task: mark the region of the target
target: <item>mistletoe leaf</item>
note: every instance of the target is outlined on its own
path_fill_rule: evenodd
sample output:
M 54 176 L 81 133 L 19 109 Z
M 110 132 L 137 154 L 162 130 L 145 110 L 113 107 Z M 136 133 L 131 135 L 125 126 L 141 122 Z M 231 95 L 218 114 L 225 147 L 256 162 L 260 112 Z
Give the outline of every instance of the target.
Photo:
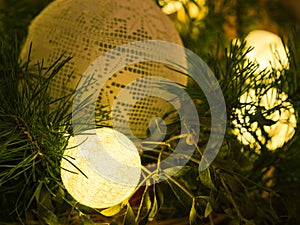
M 127 204 L 127 210 L 125 215 L 124 222 L 123 224 L 126 225 L 136 225 L 135 216 L 133 211 L 130 205 L 131 204 Z
M 209 202 L 208 202 L 206 206 L 204 216 L 207 217 L 213 212 L 213 209 Z
M 192 207 L 191 207 L 189 215 L 189 219 L 190 225 L 197 225 L 204 224 L 202 220 L 201 219 L 200 215 L 198 214 L 198 210 L 195 208 L 197 208 L 196 204 L 197 206 L 197 202 L 194 198 L 193 200 Z
M 82 222 L 83 225 L 95 225 L 95 224 L 88 216 L 84 215 L 83 214 L 80 218 Z
M 118 204 L 118 205 L 113 206 L 109 208 L 105 209 L 99 212 L 103 215 L 109 217 L 113 216 L 117 214 L 123 209 L 123 205 L 122 204 Z
M 209 168 L 206 169 L 206 170 L 199 172 L 199 177 L 202 184 L 209 188 L 213 190 L 217 190 L 211 178 L 211 176 Z

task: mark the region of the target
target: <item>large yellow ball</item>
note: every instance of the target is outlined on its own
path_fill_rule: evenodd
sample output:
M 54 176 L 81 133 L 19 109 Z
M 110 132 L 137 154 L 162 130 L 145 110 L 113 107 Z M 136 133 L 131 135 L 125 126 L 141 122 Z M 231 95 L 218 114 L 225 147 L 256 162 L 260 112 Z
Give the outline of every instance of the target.
M 63 53 L 65 58 L 71 56 L 72 60 L 55 76 L 51 85 L 51 97 L 57 98 L 74 90 L 81 76 L 92 62 L 109 50 L 126 43 L 143 40 L 162 40 L 181 44 L 181 40 L 174 26 L 167 16 L 155 4 L 153 0 L 56 0 L 47 6 L 32 22 L 29 28 L 29 32 L 20 56 L 22 61 L 26 61 L 31 42 L 32 46 L 30 65 L 43 61 L 45 66 L 51 66 Z M 110 78 L 99 92 L 99 98 L 97 102 L 96 113 L 105 110 L 109 111 L 119 93 L 126 85 L 140 77 L 151 76 L 159 76 L 164 77 L 183 85 L 187 85 L 187 77 L 157 62 L 135 64 L 122 69 Z M 172 105 L 160 98 L 153 97 L 144 99 L 136 105 L 126 102 L 130 120 L 131 132 L 139 138 L 146 138 L 148 125 L 153 117 L 164 117 L 174 110 Z M 146 81 L 137 81 L 141 87 L 148 87 Z M 97 121 L 102 125 L 111 125 L 111 122 Z M 135 95 L 142 95 L 143 90 L 135 91 Z M 70 81 L 67 77 L 72 74 Z M 121 127 L 124 121 L 120 120 Z M 61 88 L 66 84 L 66 89 Z

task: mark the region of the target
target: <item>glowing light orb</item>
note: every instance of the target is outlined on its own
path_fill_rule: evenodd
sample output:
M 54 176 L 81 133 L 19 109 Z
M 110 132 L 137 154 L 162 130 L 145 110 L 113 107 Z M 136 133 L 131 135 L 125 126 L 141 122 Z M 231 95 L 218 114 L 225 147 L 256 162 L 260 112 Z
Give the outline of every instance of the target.
M 277 70 L 284 69 L 282 68 L 288 69 L 289 65 L 287 53 L 287 49 L 284 46 L 280 37 L 273 33 L 263 30 L 255 30 L 251 32 L 246 36 L 247 47 L 251 47 L 255 48 L 246 55 L 250 60 L 259 63 L 259 69 L 262 70 L 266 69 L 271 70 L 272 68 Z
M 104 208 L 113 206 L 125 200 L 132 195 L 140 179 L 141 169 L 141 160 L 138 151 L 132 142 L 123 134 L 110 128 L 102 128 L 96 130 L 96 138 L 86 140 L 90 143 L 85 144 L 84 148 L 89 147 L 88 151 L 84 150 L 84 155 L 80 148 L 80 143 L 76 140 L 76 136 L 69 139 L 68 148 L 64 151 L 64 156 L 61 162 L 61 176 L 64 186 L 73 198 L 82 204 L 94 208 Z M 107 160 L 105 161 L 99 156 L 103 155 L 104 151 L 111 157 L 110 160 L 115 160 L 121 163 L 122 167 L 114 167 L 115 163 L 111 163 Z M 102 165 L 103 165 L 106 175 L 104 177 L 96 168 Z M 98 161 L 98 165 L 94 164 Z M 110 177 L 106 176 L 110 173 Z
M 188 1 L 187 0 L 177 1 L 172 0 L 170 1 L 164 1 L 164 7 L 163 5 L 162 10 L 166 15 L 177 13 L 178 20 L 182 21 L 183 22 L 187 22 L 188 18 L 187 19 L 187 14 L 188 14 L 190 18 L 194 19 L 201 20 L 208 14 L 208 8 L 206 5 L 206 0 L 202 0 Z
M 166 14 L 168 15 L 171 14 L 175 13 L 183 7 L 182 2 L 180 1 L 169 1 L 169 2 L 165 4 L 162 8 L 162 11 Z
M 279 93 L 276 88 L 270 88 L 262 97 L 253 89 L 251 89 L 240 97 L 239 102 L 243 105 L 240 109 L 235 109 L 235 119 L 233 122 L 235 128 L 234 132 L 242 143 L 258 149 L 260 148 L 257 139 L 270 150 L 274 150 L 283 146 L 285 142 L 289 141 L 293 136 L 295 132 L 296 122 L 296 118 L 294 109 L 291 103 L 287 101 L 288 97 L 285 93 Z M 288 51 L 283 44 L 281 39 L 276 34 L 262 30 L 254 30 L 247 35 L 246 39 L 246 48 L 253 47 L 253 48 L 246 56 L 249 60 L 258 64 L 257 76 L 261 76 L 259 73 L 264 70 L 268 72 L 274 70 L 289 69 Z M 267 76 L 262 79 L 256 79 L 267 86 L 272 81 Z M 283 74 L 279 72 L 278 75 Z
M 250 89 L 247 93 L 243 94 L 239 99 L 240 103 L 245 103 L 245 107 L 238 109 L 235 111 L 237 119 L 232 122 L 236 127 L 234 131 L 240 141 L 244 144 L 252 147 L 259 148 L 253 135 L 249 131 L 249 129 L 254 132 L 261 143 L 266 144 L 266 147 L 270 150 L 274 150 L 283 146 L 285 142 L 291 139 L 295 133 L 296 121 L 295 111 L 291 103 L 286 101 L 287 97 L 286 93 L 278 93 L 277 89 L 271 88 L 266 93 L 266 94 L 260 97 L 256 94 L 254 89 Z M 269 137 L 268 142 L 264 137 L 263 132 L 265 132 Z M 278 109 L 268 112 L 266 111 L 271 110 L 280 105 L 282 105 Z

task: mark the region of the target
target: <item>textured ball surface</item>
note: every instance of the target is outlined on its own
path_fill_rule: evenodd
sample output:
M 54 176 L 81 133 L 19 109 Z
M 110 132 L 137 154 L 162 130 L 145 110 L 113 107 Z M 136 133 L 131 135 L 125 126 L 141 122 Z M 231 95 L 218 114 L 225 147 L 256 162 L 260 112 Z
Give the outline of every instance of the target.
M 88 140 L 91 148 L 85 149 L 81 149 L 76 137 L 70 137 L 67 150 L 64 153 L 64 157 L 61 162 L 61 177 L 64 185 L 70 194 L 80 203 L 87 206 L 95 208 L 104 208 L 112 206 L 122 202 L 132 194 L 139 182 L 141 171 L 141 160 L 137 150 L 132 142 L 125 136 L 119 132 L 109 128 L 102 128 L 96 130 L 97 137 Z M 114 159 L 121 164 L 119 167 L 115 167 Z M 104 154 L 107 153 L 111 158 L 105 160 Z M 104 173 L 102 175 L 99 171 L 99 166 Z
M 51 97 L 58 98 L 64 94 L 63 87 L 66 82 L 66 95 L 75 89 L 78 82 L 83 73 L 94 60 L 109 50 L 126 43 L 143 40 L 163 40 L 181 44 L 180 38 L 172 23 L 167 16 L 163 14 L 153 1 L 149 0 L 128 0 L 124 1 L 116 0 L 56 0 L 47 6 L 32 22 L 29 28 L 29 32 L 20 57 L 24 62 L 27 58 L 30 44 L 32 41 L 31 62 L 32 65 L 43 60 L 45 66 L 51 66 L 63 53 L 65 58 L 70 56 L 73 57 L 54 79 L 51 85 Z M 187 77 L 171 69 L 165 65 L 155 62 L 135 64 L 124 68 L 113 75 L 99 92 L 99 98 L 96 109 L 96 114 L 103 110 L 109 110 L 119 93 L 126 85 L 140 77 L 149 76 L 161 76 L 172 80 L 182 85 L 187 85 Z M 153 97 L 155 98 L 146 98 L 135 106 L 129 102 L 116 104 L 127 104 L 132 132 L 136 136 L 140 138 L 147 137 L 147 129 L 152 117 L 163 117 L 173 110 L 172 105 L 162 99 Z M 147 87 L 147 83 L 137 83 L 139 90 L 133 94 L 141 96 L 143 87 Z M 110 125 L 109 120 L 104 125 Z M 97 121 L 103 125 L 103 121 Z M 125 121 L 120 121 L 121 124 Z M 70 79 L 67 78 L 71 75 Z
M 267 69 L 271 70 L 272 68 L 280 70 L 289 68 L 289 63 L 287 54 L 287 50 L 283 44 L 281 38 L 277 35 L 268 31 L 262 30 L 252 30 L 246 37 L 247 47 L 254 47 L 246 56 L 252 61 L 256 61 L 259 65 L 259 69 L 262 70 Z

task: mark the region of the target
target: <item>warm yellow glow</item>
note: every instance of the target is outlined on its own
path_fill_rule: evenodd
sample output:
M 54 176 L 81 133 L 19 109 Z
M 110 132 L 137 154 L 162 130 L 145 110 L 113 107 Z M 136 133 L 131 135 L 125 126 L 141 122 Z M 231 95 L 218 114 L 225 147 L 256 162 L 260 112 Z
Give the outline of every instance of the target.
M 50 68 L 63 55 L 62 59 L 72 58 L 54 77 L 50 82 L 49 93 L 52 100 L 58 99 L 75 92 L 77 86 L 85 73 L 97 59 L 112 51 L 117 52 L 124 44 L 128 44 L 136 40 L 155 40 L 166 41 L 182 45 L 182 41 L 173 23 L 152 0 L 55 0 L 45 7 L 42 12 L 35 17 L 28 29 L 28 35 L 22 46 L 22 50 L 20 54 L 20 61 L 24 62 L 28 60 L 28 54 L 30 50 L 30 66 L 42 63 L 45 68 Z M 119 119 L 118 126 L 124 128 L 129 123 L 132 133 L 138 138 L 144 139 L 148 137 L 147 129 L 149 121 L 155 116 L 164 118 L 174 109 L 169 107 L 163 99 L 151 102 L 147 97 L 142 103 L 144 107 L 133 107 L 131 100 L 126 98 L 126 102 L 118 102 L 118 96 L 124 89 L 129 90 L 130 83 L 134 82 L 139 83 L 139 79 L 152 76 L 167 78 L 183 86 L 187 85 L 189 78 L 157 61 L 150 62 L 131 64 L 123 68 L 118 68 L 117 72 L 113 74 L 108 73 L 104 76 L 97 73 L 97 65 L 93 66 L 94 72 L 90 74 L 93 82 L 85 88 L 99 93 L 95 109 L 97 125 L 112 126 L 112 113 L 108 114 L 111 119 L 103 120 L 103 111 L 112 112 L 112 105 L 125 104 L 124 109 L 129 112 L 134 109 L 130 121 Z M 118 59 L 120 51 L 115 61 L 106 65 L 107 71 L 112 71 L 119 66 Z M 130 52 L 128 60 L 136 60 L 136 55 Z M 130 93 L 137 92 L 132 84 Z M 51 110 L 56 106 L 52 104 Z M 98 83 L 100 76 L 102 81 Z M 143 93 L 151 87 L 147 87 Z
M 283 146 L 283 144 L 292 138 L 295 132 L 296 122 L 296 118 L 294 109 L 292 105 L 287 102 L 283 102 L 287 99 L 287 95 L 283 93 L 278 93 L 277 89 L 271 88 L 266 94 L 262 96 L 260 101 L 253 88 L 239 98 L 240 103 L 247 103 L 246 106 L 240 109 L 236 109 L 236 113 L 238 120 L 246 126 L 250 126 L 251 130 L 255 133 L 262 144 L 266 144 L 267 149 L 274 150 Z M 236 127 L 234 132 L 237 134 L 238 138 L 243 144 L 252 146 L 253 147 L 258 147 L 255 138 L 249 133 L 247 129 L 240 124 L 238 124 L 237 120 L 232 121 Z M 253 122 L 254 119 L 260 121 L 263 126 L 263 130 L 267 133 L 270 139 L 267 143 L 262 134 L 262 126 L 259 126 L 258 122 Z M 263 114 L 267 111 L 279 105 L 282 105 L 281 109 L 275 110 L 271 113 Z
M 174 1 L 169 1 L 163 6 L 162 11 L 166 14 L 172 14 L 177 13 L 178 20 L 182 21 L 183 22 L 187 22 L 187 15 L 186 8 L 190 17 L 190 18 L 200 20 L 204 18 L 208 13 L 208 8 L 205 4 L 207 0 L 197 0 L 195 1 L 197 4 L 191 1 L 185 0 L 177 1 L 172 0 Z M 184 7 L 185 5 L 186 9 Z
M 247 47 L 255 47 L 252 51 L 247 54 L 247 56 L 250 60 L 258 63 L 260 70 L 268 69 L 269 70 L 274 69 L 279 70 L 284 68 L 288 69 L 289 65 L 288 61 L 287 50 L 284 46 L 280 37 L 273 33 L 267 31 L 261 30 L 254 30 L 247 35 L 246 39 Z
M 102 128 L 97 130 L 98 143 L 94 140 L 90 140 L 88 154 L 84 157 L 78 147 L 78 144 L 75 137 L 70 137 L 67 150 L 66 149 L 63 156 L 74 164 L 73 165 L 63 158 L 61 162 L 61 177 L 65 187 L 75 200 L 84 205 L 95 208 L 104 208 L 116 205 L 127 199 L 134 191 L 139 181 L 141 172 L 141 160 L 138 151 L 132 142 L 124 135 L 110 128 Z M 111 164 L 111 168 L 109 168 L 110 164 L 104 169 L 110 173 L 110 177 L 104 176 L 95 170 L 96 165 L 92 164 L 97 161 L 99 165 L 104 164 L 102 160 L 97 160 L 99 157 L 99 152 L 104 151 L 106 151 L 112 159 L 122 163 L 123 167 L 114 167 L 113 163 Z M 118 178 L 126 179 L 126 184 L 124 183 L 118 182 Z M 87 176 L 85 176 L 76 168 L 78 168 Z M 99 140 L 101 144 L 103 148 L 99 147 Z
M 165 14 L 169 15 L 175 13 L 180 9 L 183 7 L 182 4 L 182 2 L 180 1 L 172 1 L 168 2 L 164 7 L 163 5 L 162 10 Z
M 253 88 L 239 98 L 239 103 L 246 103 L 244 107 L 235 110 L 237 119 L 232 122 L 236 127 L 234 131 L 237 135 L 239 140 L 244 144 L 259 149 L 257 141 L 249 131 L 249 129 L 254 133 L 262 144 L 265 144 L 268 149 L 274 150 L 283 146 L 285 142 L 291 139 L 295 133 L 296 121 L 295 111 L 291 103 L 285 101 L 289 97 L 284 93 L 278 93 L 277 89 L 271 88 L 264 95 L 259 97 Z M 278 70 L 289 69 L 288 50 L 284 46 L 280 37 L 273 33 L 262 30 L 254 30 L 247 35 L 246 39 L 246 48 L 253 47 L 253 49 L 246 55 L 249 60 L 258 64 L 259 66 L 257 76 L 259 76 L 259 72 L 263 70 L 271 71 L 272 69 Z M 266 79 L 261 79 L 261 81 L 268 85 L 270 81 Z M 267 111 L 280 105 L 279 109 L 272 111 Z M 265 140 L 265 134 L 268 134 L 269 140 Z

